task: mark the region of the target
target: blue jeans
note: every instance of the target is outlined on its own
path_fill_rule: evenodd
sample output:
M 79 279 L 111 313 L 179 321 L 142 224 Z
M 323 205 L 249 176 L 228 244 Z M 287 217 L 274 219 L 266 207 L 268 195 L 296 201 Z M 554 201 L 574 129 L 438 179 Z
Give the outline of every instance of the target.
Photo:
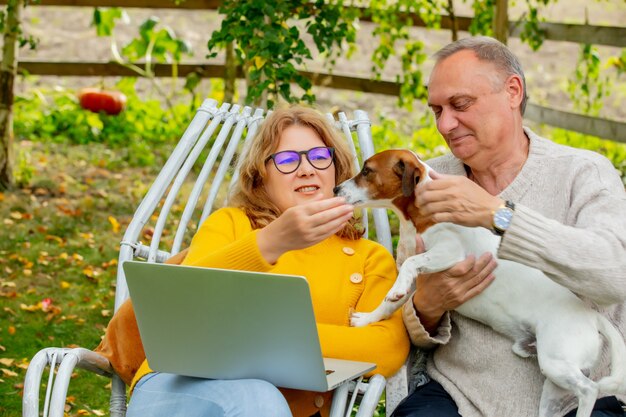
M 418 388 L 414 393 L 410 395 L 401 402 L 393 413 L 392 417 L 460 417 L 457 406 L 452 398 L 437 381 L 433 380 Z M 622 410 L 621 405 L 615 397 L 606 397 L 596 401 L 591 417 L 626 417 L 626 413 Z M 573 410 L 564 417 L 574 417 L 577 410 Z
M 290 410 L 284 397 L 275 386 L 265 381 L 252 379 L 236 380 L 214 380 L 188 377 L 164 373 L 153 373 L 142 377 L 135 387 L 127 411 L 127 417 L 264 417 L 292 417 Z

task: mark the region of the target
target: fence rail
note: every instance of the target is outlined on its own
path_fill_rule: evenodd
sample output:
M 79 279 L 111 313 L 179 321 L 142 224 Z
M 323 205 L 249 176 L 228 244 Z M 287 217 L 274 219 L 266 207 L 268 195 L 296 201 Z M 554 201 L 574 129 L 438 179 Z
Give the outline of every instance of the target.
M 579 114 L 548 108 L 532 103 L 528 103 L 525 116 L 529 120 L 600 137 L 620 142 L 626 143 L 626 122 L 591 117 Z M 55 62 L 21 61 L 18 65 L 18 71 L 36 75 L 93 76 L 137 76 L 135 72 L 115 62 Z M 335 74 L 301 71 L 300 73 L 310 79 L 314 85 L 330 88 L 397 96 L 400 91 L 399 83 L 389 81 L 380 81 Z M 225 66 L 217 64 L 179 64 L 177 68 L 178 76 L 184 77 L 193 72 L 204 78 L 223 78 L 225 74 Z M 153 73 L 158 77 L 170 77 L 173 69 L 167 64 L 157 64 L 153 66 Z M 243 73 L 239 70 L 238 77 L 243 78 Z M 142 68 L 143 64 L 135 64 Z
M 581 24 L 566 24 L 550 22 L 539 22 L 539 28 L 544 32 L 546 40 L 562 41 L 619 47 L 626 47 L 626 27 L 600 26 Z M 39 0 L 34 6 L 62 6 L 85 7 L 105 7 L 170 9 L 193 10 L 215 10 L 221 5 L 221 0 L 188 0 L 177 2 L 170 0 Z M 468 31 L 472 18 L 457 15 L 456 20 L 459 31 Z M 519 37 L 522 30 L 517 21 L 509 21 L 509 28 L 510 36 Z M 446 15 L 441 15 L 441 29 L 449 29 L 453 26 L 450 17 Z M 413 13 L 408 15 L 412 21 L 414 26 L 425 27 L 426 25 L 420 17 Z M 358 8 L 363 11 L 361 20 L 370 21 L 366 8 Z M 6 4 L 8 0 L 0 0 L 0 5 Z

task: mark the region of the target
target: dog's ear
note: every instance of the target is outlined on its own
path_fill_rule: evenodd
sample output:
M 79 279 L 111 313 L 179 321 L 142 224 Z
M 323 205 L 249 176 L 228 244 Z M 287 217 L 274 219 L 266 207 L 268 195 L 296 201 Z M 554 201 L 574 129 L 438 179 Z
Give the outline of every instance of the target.
M 405 197 L 411 196 L 414 191 L 415 182 L 414 178 L 415 172 L 415 167 L 410 164 L 406 164 L 403 160 L 399 160 L 394 166 L 393 169 L 396 174 L 402 177 L 402 192 Z
M 402 194 L 406 197 L 413 195 L 415 186 L 419 180 L 419 172 L 414 165 L 410 163 L 406 163 L 402 160 L 400 160 L 394 165 L 393 170 L 397 175 L 402 177 Z

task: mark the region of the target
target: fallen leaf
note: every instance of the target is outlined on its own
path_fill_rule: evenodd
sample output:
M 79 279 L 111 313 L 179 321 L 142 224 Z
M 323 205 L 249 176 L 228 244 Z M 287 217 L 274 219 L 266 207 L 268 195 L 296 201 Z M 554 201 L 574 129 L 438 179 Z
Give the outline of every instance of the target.
M 0 291 L 0 296 L 7 298 L 16 298 L 18 295 L 19 294 L 15 291 L 10 291 L 6 292 L 4 291 Z M 6 312 L 6 309 L 5 310 Z
M 15 372 L 8 369 L 2 368 L 0 368 L 0 370 L 5 376 L 10 377 L 15 377 L 19 375 Z
M 4 201 L 4 197 L 5 198 L 3 193 L 0 192 L 0 201 Z
M 45 239 L 51 241 L 56 241 L 59 245 L 63 246 L 64 245 L 64 241 L 61 237 L 52 235 L 47 235 L 46 234 Z
M 101 315 L 104 317 L 109 317 L 111 314 L 111 312 L 112 311 L 104 309 L 106 310 L 101 310 Z
M 147 227 L 143 232 L 143 236 L 146 240 L 150 240 L 153 237 L 154 233 L 154 228 L 150 227 Z
M 82 270 L 83 274 L 89 278 L 93 278 L 97 276 L 98 275 L 97 271 L 94 270 L 92 266 L 88 266 Z
M 23 304 L 20 304 L 20 309 L 31 312 L 33 312 L 41 310 L 42 308 L 41 302 L 38 302 L 40 303 L 29 305 Z
M 15 361 L 15 359 L 7 358 L 0 358 L 0 364 L 1 364 L 8 367 L 13 365 L 13 364 Z
M 119 223 L 113 216 L 109 216 L 108 219 L 112 226 L 112 229 L 114 233 L 118 233 L 120 229 L 120 225 Z
M 107 198 L 108 196 L 107 192 L 106 191 L 102 189 L 99 189 L 95 191 L 95 194 L 103 198 Z
M 106 262 L 105 262 L 101 264 L 102 268 L 106 269 L 112 266 L 116 266 L 118 262 L 117 259 L 111 259 L 110 261 Z
M 68 206 L 61 204 L 57 204 L 57 209 L 62 213 L 68 216 L 73 217 L 77 217 L 81 215 L 82 214 L 82 210 L 80 208 L 74 209 Z
M 10 213 L 10 217 L 16 220 L 18 220 L 22 219 L 22 213 L 17 211 L 14 211 Z
M 60 285 L 62 289 L 67 289 L 71 287 L 71 284 L 69 282 L 65 281 L 61 281 Z
M 13 326 L 9 326 L 8 328 L 8 332 L 10 335 L 14 335 L 16 332 L 16 328 Z M 2 349 L 3 351 L 6 350 L 3 346 Z

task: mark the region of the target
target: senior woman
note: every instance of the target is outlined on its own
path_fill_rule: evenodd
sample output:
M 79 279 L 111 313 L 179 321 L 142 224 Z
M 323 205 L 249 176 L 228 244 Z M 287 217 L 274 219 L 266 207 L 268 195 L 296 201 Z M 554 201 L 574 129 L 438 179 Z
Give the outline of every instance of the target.
M 310 287 L 323 356 L 377 363 L 376 372 L 390 377 L 404 363 L 409 349 L 409 341 L 398 311 L 390 319 L 361 328 L 349 327 L 349 315 L 352 310 L 372 311 L 384 297 L 397 277 L 393 257 L 381 245 L 363 238 L 352 217 L 353 207 L 340 198 L 332 197 L 335 184 L 352 177 L 352 158 L 347 146 L 323 115 L 308 107 L 292 106 L 274 111 L 264 122 L 256 135 L 244 150 L 238 165 L 240 177 L 230 196 L 228 207 L 216 210 L 202 225 L 194 237 L 183 265 L 302 275 L 306 277 Z M 331 394 L 281 389 L 261 380 L 209 380 L 152 372 L 145 361 L 133 379 L 133 391 L 127 416 L 235 416 L 266 417 L 328 415 Z

